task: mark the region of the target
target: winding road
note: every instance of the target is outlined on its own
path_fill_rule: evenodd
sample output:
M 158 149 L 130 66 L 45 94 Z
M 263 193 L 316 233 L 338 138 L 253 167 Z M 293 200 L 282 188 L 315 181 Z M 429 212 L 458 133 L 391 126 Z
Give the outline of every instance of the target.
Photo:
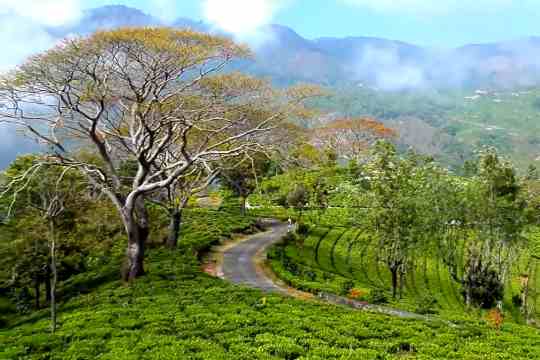
M 224 251 L 223 255 L 222 272 L 224 278 L 236 284 L 240 284 L 270 292 L 287 293 L 286 289 L 276 284 L 263 270 L 261 264 L 265 259 L 266 251 L 269 247 L 278 242 L 287 234 L 287 225 L 276 221 L 269 221 L 268 224 L 269 231 L 251 236 L 246 240 L 238 243 L 234 246 Z
M 288 287 L 279 281 L 274 280 L 265 268 L 266 252 L 270 246 L 281 241 L 287 232 L 287 225 L 275 220 L 267 221 L 268 231 L 250 236 L 244 240 L 224 249 L 222 253 L 223 257 L 219 272 L 221 277 L 236 284 L 243 285 L 269 292 L 273 292 L 301 298 L 312 298 L 312 295 Z M 378 305 L 369 304 L 330 294 L 319 294 L 319 299 L 336 305 L 343 305 L 360 310 L 379 313 L 404 318 L 413 318 L 428 321 L 437 320 L 431 317 Z

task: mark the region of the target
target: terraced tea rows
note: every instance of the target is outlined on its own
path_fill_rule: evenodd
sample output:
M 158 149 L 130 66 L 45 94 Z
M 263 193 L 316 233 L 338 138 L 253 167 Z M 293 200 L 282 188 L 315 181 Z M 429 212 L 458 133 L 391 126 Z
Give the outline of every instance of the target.
M 300 266 L 354 280 L 355 286 L 367 289 L 391 289 L 390 273 L 379 257 L 377 238 L 360 229 L 332 228 L 319 227 L 312 230 L 306 237 L 302 245 L 289 245 L 286 249 L 287 256 L 294 262 Z M 424 249 L 414 256 L 415 261 L 409 270 L 405 283 L 403 300 L 399 304 L 409 308 L 426 297 L 435 299 L 441 311 L 455 312 L 464 309 L 460 286 L 452 278 L 446 265 L 442 262 L 436 249 Z M 514 311 L 519 311 L 512 302 L 512 297 L 520 293 L 522 274 L 529 274 L 529 306 L 531 311 L 538 314 L 540 310 L 540 272 L 540 260 L 533 248 L 530 255 L 526 252 L 516 261 L 506 284 L 504 304 L 506 309 Z M 457 250 L 462 262 L 464 251 L 464 243 Z

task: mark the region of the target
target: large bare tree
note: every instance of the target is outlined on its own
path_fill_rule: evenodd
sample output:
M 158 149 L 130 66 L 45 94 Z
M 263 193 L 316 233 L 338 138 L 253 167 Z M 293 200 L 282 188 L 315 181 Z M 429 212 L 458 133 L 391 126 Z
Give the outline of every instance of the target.
M 149 234 L 149 220 L 145 205 L 145 197 L 179 183 L 180 178 L 193 176 L 195 168 L 205 168 L 210 173 L 216 171 L 223 160 L 267 149 L 266 143 L 260 140 L 287 118 L 290 110 L 316 91 L 309 86 L 277 91 L 266 82 L 236 73 L 222 71 L 228 63 L 250 55 L 248 50 L 228 39 L 190 31 L 165 28 L 125 28 L 120 30 L 98 32 L 88 37 L 67 40 L 50 50 L 29 59 L 15 71 L 0 79 L 0 120 L 20 126 L 50 148 L 46 161 L 78 169 L 96 187 L 100 188 L 117 207 L 127 235 L 127 261 L 123 277 L 128 281 L 144 274 L 143 266 L 145 242 Z M 122 165 L 130 161 L 136 164 L 135 176 L 126 184 L 121 175 Z M 90 161 L 78 155 L 80 146 L 94 148 L 99 160 Z

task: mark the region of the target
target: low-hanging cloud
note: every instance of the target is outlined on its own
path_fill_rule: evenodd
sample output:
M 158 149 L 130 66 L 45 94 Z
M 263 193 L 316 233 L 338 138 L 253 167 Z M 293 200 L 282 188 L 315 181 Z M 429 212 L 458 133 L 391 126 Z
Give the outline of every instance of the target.
M 73 24 L 77 22 L 82 14 L 80 0 L 0 0 L 0 44 L 2 51 L 0 58 L 0 73 L 5 73 L 20 64 L 31 55 L 41 52 L 53 46 L 59 40 L 49 33 L 48 28 Z M 0 123 L 0 136 L 2 140 L 0 144 L 0 170 L 10 163 L 16 155 L 34 151 L 39 148 L 34 142 L 23 136 L 14 128 Z
M 79 0 L 0 0 L 0 45 L 2 49 L 2 57 L 0 57 L 0 72 L 6 71 L 21 63 L 24 59 L 33 54 L 50 48 L 57 40 L 48 32 L 46 28 L 72 24 L 78 21 L 82 14 Z
M 362 77 L 369 73 L 370 83 L 379 89 L 387 91 L 395 91 L 421 88 L 426 86 L 426 79 L 424 71 L 421 67 L 411 63 L 402 60 L 399 55 L 397 49 L 369 46 L 365 46 L 358 50 L 355 62 L 353 65 L 353 69 L 357 76 Z
M 283 1 L 277 0 L 230 0 L 226 1 L 220 0 L 205 0 L 203 6 L 204 15 L 207 21 L 220 29 L 238 36 L 245 36 L 251 34 L 270 22 L 278 9 L 283 5 Z

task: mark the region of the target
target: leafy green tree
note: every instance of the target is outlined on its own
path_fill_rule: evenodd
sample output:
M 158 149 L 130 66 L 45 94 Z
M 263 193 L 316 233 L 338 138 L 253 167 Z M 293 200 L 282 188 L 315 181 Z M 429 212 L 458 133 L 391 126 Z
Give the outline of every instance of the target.
M 16 261 L 13 274 L 15 278 L 20 275 L 24 276 L 26 271 L 33 279 L 36 305 L 39 309 L 40 283 L 45 282 L 47 287 L 46 295 L 51 307 L 51 328 L 54 333 L 57 327 L 56 316 L 56 290 L 58 279 L 58 257 L 57 248 L 59 240 L 59 233 L 63 228 L 72 227 L 73 214 L 68 214 L 67 202 L 74 207 L 85 185 L 78 173 L 72 174 L 71 168 L 64 168 L 56 166 L 46 167 L 38 162 L 38 157 L 27 156 L 19 159 L 5 173 L 6 188 L 3 192 L 4 196 L 10 195 L 11 201 L 8 208 L 8 215 L 16 209 L 26 215 L 30 228 L 28 232 L 38 231 L 31 239 L 32 262 Z M 25 183 L 20 187 L 16 185 L 21 182 Z M 45 255 L 43 249 L 48 249 Z M 26 222 L 19 222 L 19 226 Z M 22 251 L 27 251 L 24 246 Z
M 220 173 L 220 177 L 226 187 L 231 190 L 236 197 L 240 198 L 240 212 L 244 217 L 246 214 L 246 207 L 247 199 L 258 187 L 260 178 L 261 178 L 269 171 L 271 163 L 270 159 L 261 154 L 253 156 L 244 160 L 239 164 L 231 164 L 232 166 L 223 168 Z
M 327 210 L 330 204 L 329 202 L 329 198 L 331 190 L 331 187 L 328 181 L 328 178 L 322 176 L 317 178 L 314 184 L 310 202 L 315 206 L 317 213 L 317 221 L 320 222 L 321 217 L 323 213 Z
M 387 142 L 378 142 L 374 148 L 372 162 L 367 165 L 367 173 L 370 179 L 370 190 L 373 196 L 372 209 L 370 217 L 379 239 L 379 256 L 386 265 L 391 274 L 392 284 L 392 294 L 395 299 L 399 288 L 401 297 L 407 271 L 414 250 L 417 245 L 421 227 L 421 205 L 417 202 L 421 198 L 418 193 L 419 178 L 421 174 L 418 170 L 414 158 L 401 158 L 393 145 Z
M 502 299 L 502 289 L 507 280 L 510 268 L 516 259 L 526 240 L 522 234 L 528 222 L 527 205 L 522 186 L 511 163 L 501 158 L 492 147 L 482 151 L 475 166 L 477 170 L 475 176 L 455 182 L 454 203 L 447 207 L 447 224 L 445 236 L 440 245 L 443 260 L 447 265 L 453 278 L 462 285 L 466 304 L 486 306 Z M 466 249 L 465 254 L 461 254 L 456 250 L 461 247 Z
M 504 293 L 504 285 L 501 281 L 499 274 L 491 264 L 489 259 L 485 260 L 477 249 L 470 249 L 465 266 L 466 271 L 462 283 L 467 305 L 473 304 L 485 309 L 492 309 L 497 302 L 502 300 Z
M 292 207 L 298 214 L 298 222 L 300 223 L 302 219 L 303 210 L 305 209 L 309 202 L 309 194 L 307 188 L 303 184 L 299 183 L 295 187 L 287 196 L 287 202 L 288 206 Z

